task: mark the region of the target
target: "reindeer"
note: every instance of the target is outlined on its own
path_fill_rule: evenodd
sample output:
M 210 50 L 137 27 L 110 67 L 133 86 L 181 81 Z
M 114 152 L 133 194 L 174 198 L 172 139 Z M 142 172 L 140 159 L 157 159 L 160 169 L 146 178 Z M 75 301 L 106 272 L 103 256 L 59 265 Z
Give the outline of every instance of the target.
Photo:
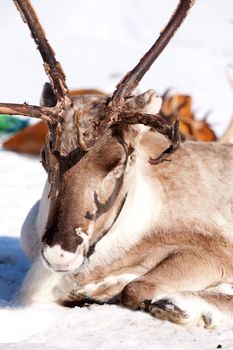
M 181 0 L 173 15 L 158 39 L 133 70 L 124 77 L 111 97 L 92 95 L 70 97 L 61 66 L 57 61 L 33 9 L 28 0 L 13 0 L 29 27 L 44 61 L 44 66 L 51 83 L 45 85 L 42 95 L 42 107 L 36 106 L 0 103 L 0 113 L 27 115 L 45 120 L 50 130 L 42 154 L 42 162 L 49 176 L 41 200 L 34 205 L 23 224 L 21 235 L 22 247 L 33 262 L 19 294 L 22 303 L 41 302 L 54 302 L 66 306 L 82 305 L 87 302 L 110 303 L 119 303 L 133 310 L 140 309 L 162 320 L 167 320 L 183 326 L 197 325 L 210 329 L 225 321 L 232 322 L 233 304 L 232 288 L 233 278 L 233 216 L 232 212 L 233 198 L 232 174 L 233 146 L 229 144 L 186 142 L 179 132 L 179 122 L 170 125 L 158 115 L 161 103 L 160 97 L 152 90 L 135 97 L 132 92 L 151 65 L 164 48 L 185 17 L 193 1 Z

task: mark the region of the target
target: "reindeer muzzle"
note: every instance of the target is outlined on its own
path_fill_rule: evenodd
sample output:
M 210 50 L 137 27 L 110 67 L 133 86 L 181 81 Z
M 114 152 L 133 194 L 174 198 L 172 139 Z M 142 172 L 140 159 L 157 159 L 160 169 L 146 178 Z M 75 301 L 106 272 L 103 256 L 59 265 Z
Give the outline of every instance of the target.
M 65 246 L 63 245 L 61 239 L 61 245 L 57 240 L 56 244 L 51 244 L 51 242 L 47 242 L 44 235 L 42 250 L 41 248 L 41 257 L 43 262 L 46 267 L 54 271 L 59 272 L 72 272 L 80 267 L 83 263 L 87 252 L 89 247 L 89 239 L 86 233 L 84 233 L 79 227 L 74 233 L 78 239 L 75 241 L 75 248 L 74 244 Z M 70 250 L 69 247 L 73 247 Z M 74 243 L 74 240 L 71 241 Z

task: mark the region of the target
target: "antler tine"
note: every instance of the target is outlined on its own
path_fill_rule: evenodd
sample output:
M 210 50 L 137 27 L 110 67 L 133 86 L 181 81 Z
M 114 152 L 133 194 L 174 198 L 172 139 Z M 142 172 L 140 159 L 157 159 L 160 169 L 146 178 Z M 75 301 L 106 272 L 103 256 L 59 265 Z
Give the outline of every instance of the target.
M 151 158 L 149 160 L 149 164 L 159 164 L 165 161 L 168 161 L 167 157 L 173 153 L 180 148 L 181 144 L 185 141 L 185 137 L 179 133 L 179 122 L 178 118 L 172 125 L 163 118 L 158 115 L 146 114 L 135 112 L 136 113 L 130 112 L 123 112 L 118 115 L 119 119 L 118 123 L 135 124 L 142 124 L 154 128 L 158 132 L 165 136 L 170 142 L 170 146 L 164 151 L 155 159 Z
M 109 105 L 113 107 L 119 108 L 123 105 L 125 98 L 129 97 L 137 86 L 140 81 L 156 59 L 161 53 L 167 45 L 172 37 L 183 21 L 187 15 L 195 0 L 180 0 L 180 1 L 170 20 L 163 31 L 161 33 L 159 37 L 153 45 L 140 61 L 130 72 L 126 74 L 124 78 L 118 83 L 117 88 L 113 94 Z
M 16 6 L 20 13 L 23 20 L 28 26 L 30 30 L 32 36 L 37 45 L 39 51 L 44 62 L 44 67 L 45 71 L 49 78 L 53 86 L 56 96 L 58 100 L 64 99 L 69 96 L 68 91 L 65 80 L 66 78 L 63 70 L 60 63 L 55 59 L 55 54 L 47 39 L 44 31 L 34 10 L 29 0 L 13 0 Z
M 38 118 L 51 123 L 53 118 L 54 113 L 52 109 L 52 108 L 33 106 L 35 105 L 29 105 L 25 103 L 24 104 L 4 103 L 0 103 L 0 114 L 15 115 L 19 115 L 31 117 Z

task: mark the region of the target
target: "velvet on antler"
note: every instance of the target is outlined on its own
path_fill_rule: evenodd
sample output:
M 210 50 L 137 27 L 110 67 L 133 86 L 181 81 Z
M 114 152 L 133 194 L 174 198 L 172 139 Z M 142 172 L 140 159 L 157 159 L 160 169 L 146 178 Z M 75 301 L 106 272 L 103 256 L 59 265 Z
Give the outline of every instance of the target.
M 44 31 L 29 0 L 13 0 L 23 19 L 29 28 L 32 36 L 37 46 L 43 61 L 45 71 L 51 83 L 56 102 L 55 106 L 51 107 L 43 107 L 33 106 L 26 103 L 22 104 L 0 103 L 0 113 L 9 114 L 24 115 L 42 119 L 47 122 L 50 133 L 47 139 L 44 154 L 44 163 L 50 173 L 50 182 L 58 184 L 61 169 L 66 169 L 65 160 L 73 158 L 76 162 L 78 157 L 74 156 L 75 151 L 75 147 L 66 147 L 63 140 L 72 138 L 77 140 L 76 131 L 76 127 L 72 128 L 66 126 L 66 121 L 75 123 L 75 118 L 73 118 L 76 112 L 72 99 L 69 94 L 65 79 L 65 75 L 59 62 L 56 60 L 54 52 L 47 39 Z M 94 125 L 93 140 L 92 144 L 105 133 L 108 128 L 115 124 L 142 124 L 151 126 L 160 133 L 166 136 L 171 141 L 171 146 L 156 160 L 150 159 L 150 163 L 157 164 L 165 159 L 178 148 L 182 140 L 178 130 L 179 122 L 177 121 L 172 125 L 163 121 L 161 117 L 154 115 L 136 113 L 124 110 L 124 103 L 132 94 L 134 90 L 150 67 L 166 46 L 173 35 L 179 27 L 193 4 L 195 0 L 180 0 L 179 4 L 165 28 L 161 33 L 159 37 L 150 49 L 142 58 L 138 64 L 121 80 L 112 96 L 106 105 L 104 117 L 99 119 L 92 116 L 92 124 Z M 52 192 L 55 197 L 57 190 L 55 184 Z M 83 153 L 78 149 L 78 156 L 82 157 Z M 52 171 L 58 175 L 51 175 Z

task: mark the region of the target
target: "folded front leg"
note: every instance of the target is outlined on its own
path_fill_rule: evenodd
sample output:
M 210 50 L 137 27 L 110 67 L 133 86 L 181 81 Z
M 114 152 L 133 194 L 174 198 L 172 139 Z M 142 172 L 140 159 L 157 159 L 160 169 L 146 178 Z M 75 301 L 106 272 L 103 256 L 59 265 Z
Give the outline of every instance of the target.
M 170 294 L 158 300 L 146 301 L 141 304 L 142 308 L 153 316 L 162 320 L 166 320 L 186 327 L 195 325 L 211 330 L 219 326 L 228 328 L 233 326 L 233 285 L 228 283 L 224 283 L 213 288 L 198 292 L 181 292 Z
M 114 303 L 115 304 L 120 302 L 120 293 L 125 286 L 131 281 L 135 279 L 138 275 L 131 273 L 123 273 L 119 274 L 113 274 L 99 280 L 95 280 L 84 285 L 80 286 L 78 283 L 77 277 L 74 285 L 74 280 L 72 277 L 67 279 L 67 283 L 65 286 L 65 283 L 61 284 L 59 288 L 61 292 L 58 303 L 61 305 L 71 307 L 94 303 L 101 304 L 106 303 L 110 304 Z M 64 293 L 67 289 L 68 293 Z
M 152 300 L 154 302 L 170 294 L 182 291 L 196 291 L 203 290 L 210 286 L 215 285 L 221 282 L 222 274 L 222 267 L 220 262 L 216 261 L 215 257 L 203 250 L 194 249 L 181 250 L 171 254 L 161 262 L 152 270 L 128 284 L 122 291 L 122 304 L 132 309 L 139 309 L 141 304 L 146 300 L 148 305 L 148 300 Z

